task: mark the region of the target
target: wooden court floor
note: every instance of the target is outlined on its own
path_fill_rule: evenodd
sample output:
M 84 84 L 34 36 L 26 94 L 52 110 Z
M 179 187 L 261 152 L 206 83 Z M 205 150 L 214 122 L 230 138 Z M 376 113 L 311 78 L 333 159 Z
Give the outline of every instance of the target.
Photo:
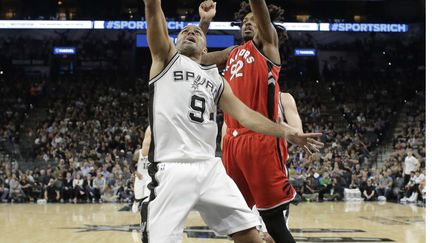
M 137 232 L 139 219 L 139 215 L 130 212 L 118 211 L 124 206 L 120 204 L 50 204 L 46 205 L 28 204 L 0 204 L 0 243 L 51 242 L 74 242 L 78 243 L 93 242 L 115 243 L 120 242 L 140 242 L 140 236 Z M 364 202 L 339 203 L 326 202 L 322 203 L 302 203 L 297 206 L 291 206 L 291 215 L 289 221 L 289 226 L 298 242 L 398 242 L 421 243 L 425 242 L 425 209 L 413 206 L 390 203 Z M 206 227 L 197 212 L 192 212 L 188 218 L 183 242 L 190 243 L 200 242 L 215 243 L 222 243 L 233 242 L 222 236 L 218 236 Z

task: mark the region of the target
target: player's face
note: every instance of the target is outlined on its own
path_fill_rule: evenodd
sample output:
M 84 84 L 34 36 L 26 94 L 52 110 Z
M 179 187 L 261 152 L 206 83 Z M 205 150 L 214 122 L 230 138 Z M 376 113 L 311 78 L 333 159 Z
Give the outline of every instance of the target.
M 183 29 L 178 35 L 176 43 L 176 46 L 179 52 L 184 55 L 189 56 L 200 54 L 207 52 L 206 45 L 206 41 L 205 36 L 203 32 L 198 26 L 193 25 L 189 25 Z
M 252 12 L 250 13 L 248 13 L 244 18 L 242 22 L 241 29 L 241 31 L 242 37 L 244 41 L 248 41 L 253 39 L 256 32 L 256 26 Z

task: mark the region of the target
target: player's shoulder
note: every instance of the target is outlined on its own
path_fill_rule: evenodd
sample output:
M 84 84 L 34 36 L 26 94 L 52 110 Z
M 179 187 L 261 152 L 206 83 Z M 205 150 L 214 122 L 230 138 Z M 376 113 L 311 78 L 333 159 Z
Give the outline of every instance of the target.
M 294 105 L 295 107 L 296 103 L 294 97 L 289 93 L 287 92 L 281 92 L 280 95 L 280 97 L 282 104 L 287 105 Z
M 294 98 L 290 93 L 286 92 L 280 92 L 281 98 L 290 100 L 294 100 Z

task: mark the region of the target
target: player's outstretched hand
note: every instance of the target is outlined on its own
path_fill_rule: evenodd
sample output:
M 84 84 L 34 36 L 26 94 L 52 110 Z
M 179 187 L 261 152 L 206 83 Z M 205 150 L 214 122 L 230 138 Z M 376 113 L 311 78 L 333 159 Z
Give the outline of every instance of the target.
M 320 149 L 324 147 L 324 143 L 320 142 L 321 141 L 315 140 L 322 136 L 322 133 L 304 133 L 295 129 L 284 123 L 282 123 L 282 126 L 284 126 L 286 131 L 286 137 L 289 142 L 293 144 L 295 144 L 305 149 L 308 153 L 312 154 L 312 152 L 319 152 L 319 148 Z
M 203 19 L 211 21 L 216 14 L 216 5 L 217 3 L 212 0 L 206 0 L 202 2 L 199 7 L 199 14 L 201 19 Z
M 321 133 L 305 133 L 301 134 L 297 134 L 293 136 L 290 138 L 290 142 L 294 143 L 303 148 L 310 154 L 314 153 L 315 152 L 319 152 L 319 149 L 323 148 L 324 144 L 315 139 L 319 137 L 323 134 Z

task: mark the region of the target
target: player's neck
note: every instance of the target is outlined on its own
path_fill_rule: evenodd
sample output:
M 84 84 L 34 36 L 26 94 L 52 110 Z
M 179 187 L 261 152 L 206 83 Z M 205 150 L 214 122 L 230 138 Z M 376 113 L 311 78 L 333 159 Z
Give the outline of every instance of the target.
M 188 55 L 188 57 L 199 64 L 201 63 L 201 57 L 203 56 L 199 55 Z
M 191 52 L 186 50 L 179 50 L 179 53 L 183 55 L 188 57 L 194 61 L 200 64 L 201 63 L 202 55 L 198 53 Z

